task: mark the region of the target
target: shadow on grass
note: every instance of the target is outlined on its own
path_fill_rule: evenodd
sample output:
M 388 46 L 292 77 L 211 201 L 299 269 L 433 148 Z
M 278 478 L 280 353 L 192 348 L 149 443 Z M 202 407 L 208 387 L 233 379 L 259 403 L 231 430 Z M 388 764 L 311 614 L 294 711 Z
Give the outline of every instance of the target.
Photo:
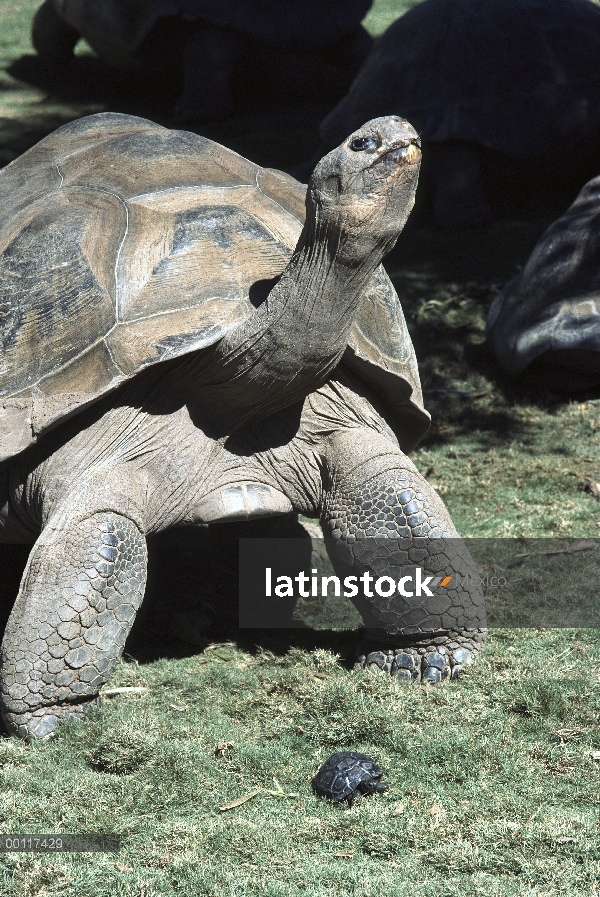
M 221 550 L 210 535 L 207 527 L 182 527 L 148 538 L 148 578 L 145 597 L 125 646 L 125 654 L 144 664 L 163 658 L 181 658 L 198 655 L 209 643 L 231 641 L 250 653 L 268 651 L 282 657 L 293 647 L 307 649 L 326 648 L 340 654 L 344 662 L 352 663 L 360 633 L 349 631 L 317 630 L 306 627 L 263 629 L 240 629 L 238 625 L 238 597 L 237 528 L 223 534 Z M 0 633 L 4 630 L 19 589 L 21 579 L 31 547 L 27 545 L 0 545 Z
M 386 260 L 386 266 L 400 297 L 419 364 L 425 406 L 432 416 L 432 426 L 422 442 L 424 449 L 449 445 L 458 439 L 471 443 L 474 450 L 496 448 L 518 441 L 525 446 L 536 443 L 538 450 L 552 451 L 552 440 L 560 440 L 560 427 L 557 418 L 573 402 L 595 401 L 600 395 L 600 386 L 578 381 L 563 370 L 550 366 L 534 365 L 517 381 L 503 370 L 485 334 L 486 317 L 491 304 L 498 293 L 526 261 L 549 221 L 537 219 L 529 221 L 497 221 L 487 227 L 467 232 L 443 232 L 410 220 L 396 248 Z M 535 411 L 546 416 L 546 432 L 540 432 Z
M 47 99 L 33 107 L 29 102 L 26 115 L 1 123 L 3 141 L 6 132 L 12 159 L 65 122 L 83 115 L 104 111 L 118 112 L 144 117 L 170 128 L 180 128 L 201 134 L 220 143 L 263 166 L 288 170 L 312 155 L 318 143 L 318 125 L 330 108 L 331 103 L 318 101 L 295 104 L 280 104 L 273 98 L 257 96 L 241 103 L 236 114 L 225 121 L 176 123 L 172 117 L 172 108 L 182 86 L 178 77 L 159 78 L 115 70 L 90 53 L 75 56 L 71 64 L 61 71 L 48 70 L 34 54 L 24 54 L 6 69 L 12 78 L 48 95 Z M 61 107 L 61 114 L 45 115 L 44 108 L 49 104 Z M 14 82 L 6 89 L 14 91 Z M 36 123 L 32 128 L 31 117 Z
M 560 394 L 549 391 L 534 383 L 520 386 L 511 382 L 503 383 L 500 375 L 487 395 L 472 399 L 468 396 L 425 396 L 425 406 L 432 416 L 432 425 L 420 444 L 422 448 L 450 447 L 459 439 L 470 443 L 475 451 L 500 450 L 518 442 L 525 453 L 529 452 L 537 457 L 542 452 L 567 456 L 572 454 L 572 446 L 568 447 L 561 442 L 560 414 L 572 402 L 598 401 L 600 389 L 575 391 Z M 541 413 L 547 416 L 544 427 L 535 419 L 522 415 L 525 407 L 529 413 Z M 556 418 L 554 425 L 551 418 Z
M 44 64 L 36 54 L 25 54 L 11 64 L 6 70 L 14 79 L 46 93 L 65 104 L 82 104 L 103 106 L 111 110 L 152 117 L 169 117 L 171 107 L 181 86 L 177 80 L 143 78 L 134 72 L 122 72 L 107 65 L 101 59 L 90 53 L 75 56 L 70 64 L 63 68 L 51 68 Z

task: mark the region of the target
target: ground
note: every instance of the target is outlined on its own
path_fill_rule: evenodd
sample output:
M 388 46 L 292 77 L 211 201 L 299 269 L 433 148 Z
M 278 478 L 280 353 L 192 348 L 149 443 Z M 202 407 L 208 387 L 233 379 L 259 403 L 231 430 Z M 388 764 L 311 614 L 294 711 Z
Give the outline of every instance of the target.
M 221 897 L 309 895 L 345 897 L 408 897 L 594 895 L 600 893 L 600 649 L 597 630 L 572 629 L 493 629 L 484 657 L 459 683 L 438 689 L 401 687 L 373 674 L 347 672 L 357 636 L 346 632 L 273 633 L 228 644 L 174 642 L 166 658 L 132 647 L 108 686 L 136 688 L 110 697 L 85 727 L 64 726 L 53 740 L 28 746 L 7 738 L 0 740 L 0 829 L 8 833 L 114 831 L 124 836 L 119 854 L 5 855 L 0 861 L 0 892 L 7 897 L 43 895 L 148 897 L 187 894 Z M 600 504 L 580 487 L 584 477 L 600 478 L 598 394 L 562 397 L 537 385 L 516 388 L 500 375 L 484 341 L 484 316 L 500 285 L 515 275 L 550 219 L 503 219 L 470 235 L 439 233 L 422 221 L 410 224 L 386 266 L 403 301 L 420 364 L 426 402 L 434 424 L 412 459 L 444 497 L 461 535 L 595 538 L 600 524 Z M 147 115 L 169 125 L 168 104 L 108 72 L 82 48 L 78 83 L 52 82 L 33 58 L 27 30 L 38 0 L 0 4 L 0 165 L 8 162 L 54 128 L 75 116 L 108 108 Z M 323 107 L 307 106 L 299 110 L 253 111 L 203 132 L 263 164 L 287 169 L 312 154 Z M 311 794 L 310 780 L 320 762 L 336 750 L 348 748 L 371 754 L 384 769 L 390 791 L 363 800 L 351 809 L 329 805 Z M 410 3 L 377 0 L 366 24 L 376 34 Z M 218 808 L 259 790 L 257 794 L 227 811 Z

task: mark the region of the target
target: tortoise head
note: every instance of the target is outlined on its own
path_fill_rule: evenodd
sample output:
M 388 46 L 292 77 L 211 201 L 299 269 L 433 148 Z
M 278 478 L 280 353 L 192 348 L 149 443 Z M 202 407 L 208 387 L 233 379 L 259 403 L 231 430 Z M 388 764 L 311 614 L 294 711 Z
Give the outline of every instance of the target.
M 375 249 L 381 249 L 381 257 L 392 248 L 413 206 L 421 157 L 420 140 L 414 128 L 405 120 L 396 115 L 371 120 L 347 138 L 342 145 L 321 159 L 311 176 L 307 193 L 307 218 L 314 217 L 327 228 L 329 239 L 337 232 L 341 250 L 355 248 L 349 255 L 360 254 L 368 255 Z

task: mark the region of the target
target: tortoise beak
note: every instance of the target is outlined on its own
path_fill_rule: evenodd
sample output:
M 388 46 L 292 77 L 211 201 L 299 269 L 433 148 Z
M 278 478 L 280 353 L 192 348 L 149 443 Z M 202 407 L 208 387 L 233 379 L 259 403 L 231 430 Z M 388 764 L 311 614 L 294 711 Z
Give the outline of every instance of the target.
M 403 147 L 392 151 L 391 158 L 409 165 L 416 164 L 420 162 L 422 155 L 420 147 L 416 143 L 411 142 L 408 147 Z
M 404 144 L 389 148 L 380 156 L 377 162 L 389 159 L 399 164 L 408 165 L 418 164 L 421 160 L 422 153 L 419 145 L 415 142 L 411 141 L 408 145 Z

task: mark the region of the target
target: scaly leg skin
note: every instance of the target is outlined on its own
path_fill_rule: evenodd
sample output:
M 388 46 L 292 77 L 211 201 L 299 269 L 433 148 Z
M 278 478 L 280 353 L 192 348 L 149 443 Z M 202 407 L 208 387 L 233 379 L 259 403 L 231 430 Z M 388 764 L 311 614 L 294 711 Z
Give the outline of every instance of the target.
M 400 680 L 419 680 L 434 684 L 450 678 L 458 678 L 463 667 L 474 659 L 482 648 L 485 637 L 485 602 L 474 563 L 466 547 L 459 537 L 441 500 L 408 459 L 384 437 L 371 433 L 367 436 L 357 430 L 335 439 L 329 469 L 331 488 L 327 495 L 324 525 L 331 535 L 328 550 L 334 567 L 340 576 L 370 574 L 375 578 L 388 576 L 397 583 L 405 576 L 413 577 L 403 587 L 414 595 L 405 598 L 396 591 L 390 596 L 378 595 L 371 584 L 372 596 L 358 595 L 355 601 L 367 628 L 366 641 L 359 654 L 355 668 L 378 669 Z M 453 577 L 445 588 L 437 587 L 416 594 L 417 567 L 422 568 L 422 579 Z
M 0 656 L 0 687 L 2 716 L 9 732 L 28 739 L 44 737 L 54 730 L 61 718 L 81 717 L 89 706 L 97 702 L 99 690 L 114 670 L 144 594 L 147 560 L 145 537 L 136 524 L 121 514 L 103 511 L 78 520 L 46 527 L 33 549 L 22 582 L 20 591 L 6 628 Z

